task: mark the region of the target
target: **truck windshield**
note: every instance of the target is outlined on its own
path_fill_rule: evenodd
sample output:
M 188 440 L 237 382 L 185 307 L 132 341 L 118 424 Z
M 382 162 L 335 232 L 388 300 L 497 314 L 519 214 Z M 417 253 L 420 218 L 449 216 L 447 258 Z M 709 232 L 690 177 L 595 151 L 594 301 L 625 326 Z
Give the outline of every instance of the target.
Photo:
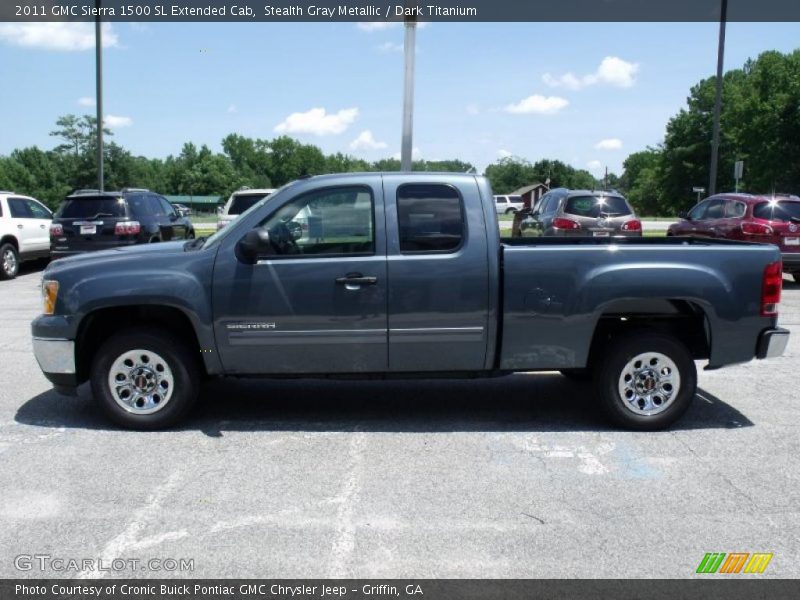
M 753 209 L 753 217 L 772 221 L 795 222 L 800 222 L 800 201 L 771 201 L 755 205 Z
M 570 214 L 585 217 L 616 216 L 628 215 L 632 212 L 623 197 L 616 196 L 607 196 L 603 197 L 593 196 L 575 196 L 567 199 L 564 208 L 564 212 Z
M 54 216 L 54 218 L 90 218 L 100 215 L 114 217 L 125 217 L 126 211 L 125 200 L 121 198 L 106 197 L 106 196 L 99 197 L 85 196 L 87 197 L 69 198 L 64 201 Z
M 260 200 L 269 196 L 270 194 L 238 194 L 233 197 L 228 212 L 229 215 L 240 215 L 254 205 Z

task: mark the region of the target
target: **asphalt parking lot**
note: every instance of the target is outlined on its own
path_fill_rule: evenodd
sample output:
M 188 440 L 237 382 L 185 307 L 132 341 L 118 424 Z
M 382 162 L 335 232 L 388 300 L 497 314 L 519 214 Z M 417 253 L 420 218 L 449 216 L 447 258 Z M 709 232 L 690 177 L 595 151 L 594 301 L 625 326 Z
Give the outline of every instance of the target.
M 192 573 L 127 568 L 104 576 L 526 578 L 553 577 L 691 577 L 706 552 L 770 552 L 775 555 L 762 577 L 800 577 L 800 392 L 800 286 L 786 280 L 780 322 L 794 333 L 785 357 L 700 374 L 700 392 L 688 414 L 671 432 L 634 433 L 611 430 L 594 410 L 591 388 L 551 374 L 472 381 L 385 382 L 219 381 L 208 385 L 192 418 L 178 431 L 139 433 L 116 430 L 99 416 L 85 388 L 77 399 L 56 395 L 39 371 L 31 350 L 29 323 L 39 311 L 39 269 L 27 267 L 18 279 L 0 285 L 0 577 L 93 576 L 92 571 L 17 570 L 14 558 L 22 554 L 67 559 L 194 559 Z

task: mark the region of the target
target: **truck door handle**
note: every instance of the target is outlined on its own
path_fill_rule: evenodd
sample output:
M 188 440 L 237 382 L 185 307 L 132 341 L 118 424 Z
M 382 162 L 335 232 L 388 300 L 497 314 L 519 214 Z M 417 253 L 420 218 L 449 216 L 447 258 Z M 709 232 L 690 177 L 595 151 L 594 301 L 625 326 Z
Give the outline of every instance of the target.
M 24 225 L 22 224 L 18 224 L 17 227 L 19 229 L 23 229 L 24 227 Z
M 364 276 L 360 273 L 350 273 L 345 276 L 336 278 L 335 281 L 337 285 L 353 286 L 368 285 L 375 285 L 377 282 L 377 277 L 368 276 Z

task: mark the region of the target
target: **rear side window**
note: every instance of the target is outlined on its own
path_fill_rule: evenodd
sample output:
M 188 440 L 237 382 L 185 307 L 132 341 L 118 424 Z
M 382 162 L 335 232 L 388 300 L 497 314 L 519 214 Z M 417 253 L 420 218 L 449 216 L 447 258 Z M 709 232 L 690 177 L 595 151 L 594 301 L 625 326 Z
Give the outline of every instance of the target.
M 269 194 L 238 194 L 233 196 L 228 212 L 229 215 L 238 215 L 243 213 Z
M 800 202 L 796 201 L 778 201 L 776 202 L 766 202 L 755 205 L 753 209 L 753 216 L 756 218 L 774 221 L 791 222 L 800 222 Z
M 736 201 L 729 201 L 726 203 L 725 214 L 725 218 L 736 218 L 743 217 L 746 211 L 746 206 L 744 203 Z
M 431 252 L 452 252 L 461 246 L 465 229 L 461 198 L 458 192 L 450 186 L 439 184 L 406 184 L 399 188 L 397 194 L 397 205 L 400 246 L 400 251 L 404 253 Z
M 125 217 L 125 199 L 109 197 L 96 197 L 88 196 L 86 197 L 68 198 L 61 206 L 55 216 L 58 218 L 72 219 L 70 218 L 87 219 L 105 217 Z
M 8 198 L 9 211 L 12 218 L 31 218 L 33 217 L 25 200 L 18 198 Z
M 146 198 L 150 208 L 150 213 L 155 216 L 161 216 L 165 215 L 164 208 L 162 205 L 158 196 L 151 194 L 147 194 Z
M 570 214 L 578 216 L 595 218 L 603 216 L 608 216 L 613 217 L 617 216 L 630 215 L 631 210 L 627 203 L 622 197 L 616 196 L 607 196 L 603 197 L 593 196 L 575 196 L 567 199 L 564 208 L 564 212 Z
M 131 211 L 131 214 L 136 217 L 144 217 L 153 216 L 152 205 L 147 196 L 143 194 L 134 194 L 127 197 L 127 201 Z

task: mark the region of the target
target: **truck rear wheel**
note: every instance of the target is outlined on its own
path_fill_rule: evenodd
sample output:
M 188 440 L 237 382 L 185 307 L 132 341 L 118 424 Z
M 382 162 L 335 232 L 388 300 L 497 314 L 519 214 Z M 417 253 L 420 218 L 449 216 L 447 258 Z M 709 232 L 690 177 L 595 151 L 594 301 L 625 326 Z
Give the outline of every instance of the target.
M 685 413 L 694 397 L 697 385 L 696 368 L 691 354 L 683 344 L 669 335 L 644 331 L 627 333 L 612 341 L 595 374 L 595 381 L 605 411 L 615 424 L 633 430 L 650 431 L 663 429 L 671 425 Z
M 93 395 L 107 416 L 115 423 L 127 428 L 141 430 L 154 430 L 171 426 L 183 418 L 194 403 L 199 393 L 200 372 L 197 357 L 178 337 L 150 328 L 140 328 L 123 331 L 111 337 L 98 349 L 91 366 L 91 384 Z

